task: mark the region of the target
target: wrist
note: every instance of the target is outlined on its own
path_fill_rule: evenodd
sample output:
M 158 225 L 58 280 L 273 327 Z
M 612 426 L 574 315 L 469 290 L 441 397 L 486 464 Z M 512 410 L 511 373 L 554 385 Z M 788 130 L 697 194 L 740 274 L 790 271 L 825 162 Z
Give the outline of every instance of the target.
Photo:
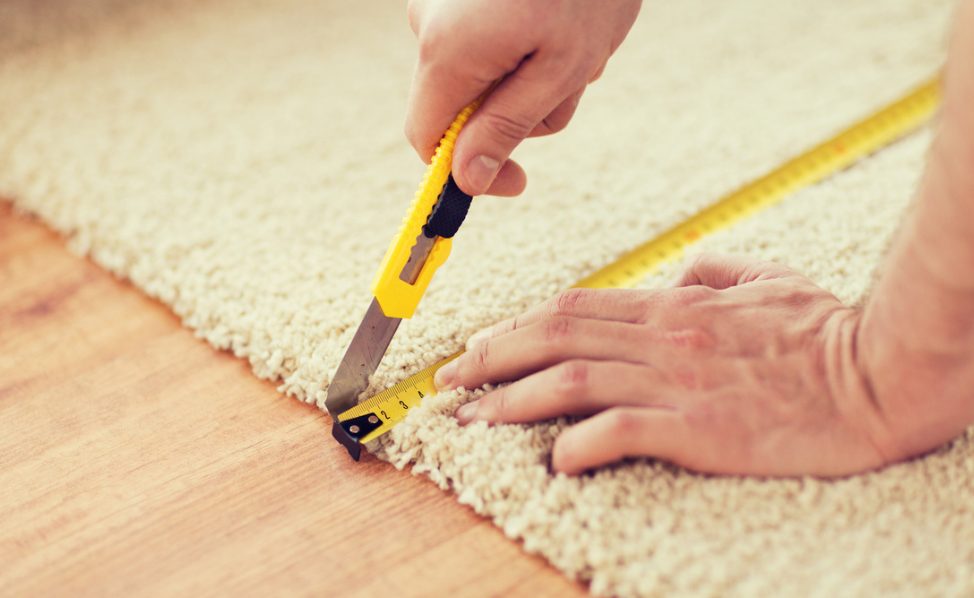
M 850 423 L 874 449 L 876 460 L 863 468 L 876 467 L 896 462 L 908 456 L 900 440 L 898 427 L 894 425 L 878 395 L 869 366 L 863 359 L 862 343 L 864 314 L 863 309 L 841 308 L 832 313 L 822 327 L 822 368 L 834 406 L 841 420 Z
M 919 214 L 915 214 L 907 222 L 890 256 L 887 269 L 863 313 L 857 333 L 857 362 L 873 400 L 892 431 L 899 458 L 915 455 L 934 448 L 955 437 L 974 421 L 974 311 L 974 293 L 943 277 L 934 252 L 930 251 Z

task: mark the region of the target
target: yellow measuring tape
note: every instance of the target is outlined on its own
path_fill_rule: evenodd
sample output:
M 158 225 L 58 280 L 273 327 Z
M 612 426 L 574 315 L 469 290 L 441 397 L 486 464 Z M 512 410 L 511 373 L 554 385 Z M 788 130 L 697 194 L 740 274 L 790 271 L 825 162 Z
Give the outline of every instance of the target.
M 708 234 L 725 229 L 746 218 L 779 203 L 784 197 L 801 188 L 812 185 L 886 146 L 916 129 L 928 120 L 938 107 L 940 100 L 939 79 L 934 79 L 907 95 L 814 148 L 785 163 L 768 174 L 727 195 L 714 204 L 575 284 L 575 288 L 631 288 L 659 269 L 659 265 L 683 258 L 685 248 Z M 365 443 L 389 431 L 426 397 L 436 393 L 432 378 L 440 368 L 461 355 L 461 351 L 427 368 L 340 415 L 339 422 L 373 413 L 382 425 L 360 440 Z

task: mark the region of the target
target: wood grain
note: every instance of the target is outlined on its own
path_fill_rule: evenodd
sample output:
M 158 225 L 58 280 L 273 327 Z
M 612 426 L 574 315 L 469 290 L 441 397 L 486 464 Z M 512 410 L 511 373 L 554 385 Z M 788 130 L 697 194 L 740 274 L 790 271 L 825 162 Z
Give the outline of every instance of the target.
M 564 578 L 541 559 L 528 555 L 490 524 L 429 482 L 366 456 L 356 465 L 330 437 L 330 418 L 319 410 L 279 394 L 273 384 L 255 379 L 247 364 L 196 339 L 167 309 L 90 263 L 69 254 L 55 235 L 39 224 L 13 214 L 9 203 L 0 200 L 0 594 L 6 596 L 239 596 L 298 595 L 366 597 L 437 596 L 582 596 L 586 588 Z

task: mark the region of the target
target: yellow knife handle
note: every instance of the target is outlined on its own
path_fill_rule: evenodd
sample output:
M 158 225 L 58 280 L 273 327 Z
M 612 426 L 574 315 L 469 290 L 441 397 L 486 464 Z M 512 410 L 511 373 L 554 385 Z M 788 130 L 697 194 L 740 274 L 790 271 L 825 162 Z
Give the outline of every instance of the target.
M 453 150 L 458 134 L 470 116 L 482 102 L 490 90 L 461 111 L 442 138 L 428 167 L 427 171 L 404 220 L 392 242 L 373 281 L 371 289 L 386 317 L 403 318 L 412 317 L 436 269 L 444 263 L 450 254 L 452 239 L 438 235 L 427 259 L 414 283 L 404 282 L 400 277 L 418 236 L 424 233 L 423 229 L 448 185 L 455 187 L 451 176 Z

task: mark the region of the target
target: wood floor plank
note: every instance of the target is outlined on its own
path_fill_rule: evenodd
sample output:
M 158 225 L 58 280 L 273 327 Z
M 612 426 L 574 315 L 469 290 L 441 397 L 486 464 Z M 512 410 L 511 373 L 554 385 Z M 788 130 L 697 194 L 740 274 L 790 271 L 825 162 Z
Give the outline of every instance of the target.
M 255 379 L 244 361 L 214 350 L 192 335 L 167 309 L 83 259 L 70 255 L 57 237 L 38 223 L 14 214 L 9 204 L 0 200 L 0 440 L 0 590 L 3 596 L 256 596 L 279 595 L 351 596 L 581 596 L 586 589 L 569 581 L 428 481 L 366 456 L 356 465 L 330 437 L 330 418 L 315 408 L 280 395 L 272 384 Z

